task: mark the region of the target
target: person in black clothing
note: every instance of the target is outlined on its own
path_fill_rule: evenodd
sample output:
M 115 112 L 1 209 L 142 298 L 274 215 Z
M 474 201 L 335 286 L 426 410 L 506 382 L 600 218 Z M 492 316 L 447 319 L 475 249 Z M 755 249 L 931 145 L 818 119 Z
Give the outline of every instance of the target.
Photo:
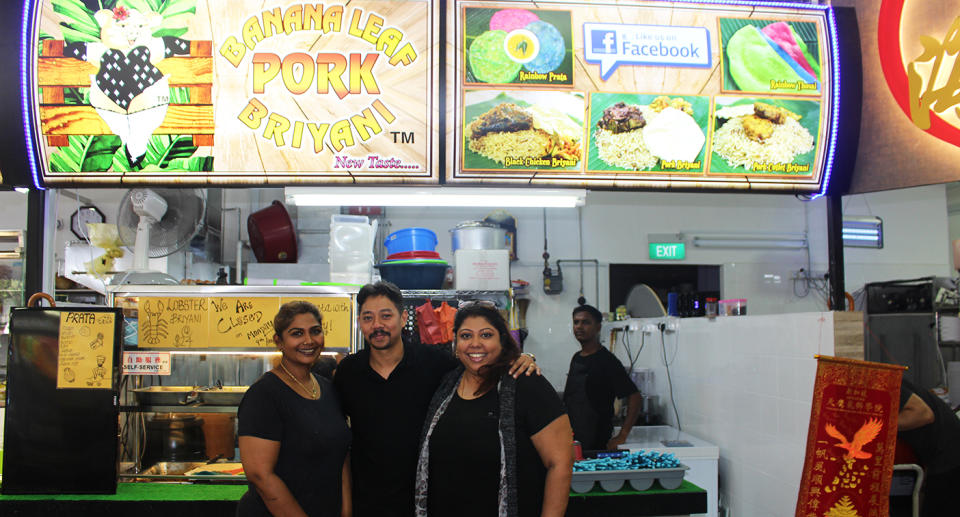
M 454 323 L 455 350 L 461 366 L 446 375 L 431 402 L 424 428 L 417 473 L 416 517 L 520 517 L 563 517 L 568 501 L 573 464 L 572 431 L 559 398 L 550 383 L 542 377 L 522 377 L 516 380 L 506 374 L 509 366 L 520 354 L 519 346 L 511 336 L 504 318 L 495 308 L 475 303 L 458 310 Z
M 947 404 L 938 397 L 925 390 L 918 390 L 908 381 L 904 380 L 901 385 L 898 421 L 898 440 L 903 440 L 911 447 L 925 473 L 925 478 L 922 489 L 923 497 L 920 514 L 925 517 L 944 516 L 953 516 L 957 514 L 956 499 L 955 493 L 960 486 L 960 421 Z
M 325 355 L 317 358 L 311 368 L 311 373 L 318 375 L 327 379 L 332 380 L 339 361 L 343 359 L 343 355 L 338 353 L 334 356 Z
M 350 431 L 344 418 L 336 392 L 329 380 L 310 374 L 310 367 L 323 349 L 322 317 L 316 306 L 303 300 L 283 304 L 274 320 L 274 340 L 282 355 L 278 366 L 264 374 L 246 392 L 238 409 L 238 438 L 243 467 L 250 486 L 239 502 L 236 514 L 241 517 L 276 515 L 307 515 L 313 517 L 347 517 L 352 515 L 349 464 Z
M 388 281 L 363 286 L 357 296 L 359 326 L 367 348 L 343 358 L 336 371 L 333 382 L 340 395 L 345 413 L 349 417 L 353 436 L 351 459 L 354 512 L 355 517 L 410 517 L 414 515 L 414 484 L 416 471 L 418 444 L 428 405 L 443 376 L 459 364 L 450 354 L 436 347 L 403 343 L 401 334 L 406 318 L 401 291 Z M 521 356 L 513 365 L 510 373 L 516 376 L 525 370 L 528 375 L 538 369 L 529 357 Z
M 602 315 L 594 306 L 580 305 L 573 310 L 573 332 L 581 347 L 581 351 L 576 353 L 572 357 L 563 395 L 563 401 L 570 417 L 575 439 L 579 441 L 584 450 L 612 450 L 625 441 L 639 413 L 642 402 L 642 396 L 628 375 L 619 359 L 600 344 L 599 337 L 601 327 Z M 614 399 L 629 397 L 627 414 L 619 434 L 611 438 Z

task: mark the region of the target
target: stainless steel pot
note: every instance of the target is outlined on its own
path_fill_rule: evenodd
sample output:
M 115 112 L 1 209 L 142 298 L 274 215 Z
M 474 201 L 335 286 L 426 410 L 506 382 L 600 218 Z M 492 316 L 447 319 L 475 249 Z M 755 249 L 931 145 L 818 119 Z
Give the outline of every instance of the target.
M 481 221 L 466 221 L 459 224 L 450 231 L 452 235 L 452 251 L 455 252 L 459 249 L 481 250 L 490 249 L 504 249 L 507 247 L 506 238 L 506 230 L 495 224 Z
M 159 461 L 173 462 L 202 461 L 206 459 L 205 446 L 205 437 L 202 429 L 204 421 L 192 415 L 178 414 L 156 414 L 153 419 L 146 422 L 146 440 L 144 452 L 142 459 L 143 465 L 152 465 Z

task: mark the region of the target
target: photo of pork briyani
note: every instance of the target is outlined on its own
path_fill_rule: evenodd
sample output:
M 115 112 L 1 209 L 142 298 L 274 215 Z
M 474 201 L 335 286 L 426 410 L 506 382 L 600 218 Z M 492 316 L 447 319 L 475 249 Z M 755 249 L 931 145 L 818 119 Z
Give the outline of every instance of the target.
M 577 168 L 582 158 L 583 125 L 577 114 L 582 117 L 584 106 L 583 95 L 578 93 L 554 92 L 506 92 L 474 91 L 466 95 L 464 137 L 464 169 L 511 168 L 565 170 Z
M 811 174 L 817 133 L 819 128 L 819 103 L 814 101 L 774 99 L 748 99 L 728 97 L 717 97 L 714 115 L 714 127 L 712 147 L 713 155 L 710 173 L 738 172 L 805 175 Z M 782 167 L 789 164 L 789 168 Z
M 596 93 L 591 95 L 591 143 L 588 170 L 631 170 L 636 171 L 703 172 L 703 154 L 709 109 L 709 99 L 705 97 Z

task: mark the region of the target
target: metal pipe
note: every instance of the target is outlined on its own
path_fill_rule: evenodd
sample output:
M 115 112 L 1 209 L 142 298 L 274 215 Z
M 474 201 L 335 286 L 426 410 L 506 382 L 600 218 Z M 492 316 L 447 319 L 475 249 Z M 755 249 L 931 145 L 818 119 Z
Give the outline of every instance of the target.
M 243 283 L 241 274 L 242 270 L 242 257 L 243 241 L 241 240 L 242 230 L 241 226 L 242 218 L 241 209 L 237 207 L 223 209 L 222 212 L 232 211 L 236 211 L 237 217 L 237 241 L 235 261 L 235 268 L 234 283 L 239 285 Z M 221 220 L 221 230 L 220 228 L 221 239 L 224 239 L 223 223 Z M 224 249 L 222 245 L 220 249 Z
M 27 195 L 26 246 L 24 264 L 24 300 L 36 292 L 42 292 L 44 288 L 43 281 L 43 268 L 45 224 L 45 204 L 46 200 L 45 191 L 31 189 Z
M 558 259 L 556 262 L 559 269 L 561 263 L 567 262 L 568 263 L 589 264 L 593 264 L 595 268 L 595 304 L 599 304 L 599 269 L 600 265 L 598 259 Z M 582 282 L 582 273 L 581 275 L 581 284 Z
M 844 256 L 842 233 L 842 208 L 841 195 L 827 195 L 827 234 L 829 269 L 829 298 L 830 308 L 835 311 L 845 311 Z

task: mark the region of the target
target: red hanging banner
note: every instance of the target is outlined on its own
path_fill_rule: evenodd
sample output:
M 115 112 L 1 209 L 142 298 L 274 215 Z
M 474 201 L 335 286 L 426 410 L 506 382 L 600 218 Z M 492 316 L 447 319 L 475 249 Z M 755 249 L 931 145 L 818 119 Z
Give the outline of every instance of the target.
M 899 395 L 903 366 L 818 356 L 818 366 L 814 389 L 805 460 L 795 517 L 879 517 L 888 515 L 888 503 L 896 441 Z

